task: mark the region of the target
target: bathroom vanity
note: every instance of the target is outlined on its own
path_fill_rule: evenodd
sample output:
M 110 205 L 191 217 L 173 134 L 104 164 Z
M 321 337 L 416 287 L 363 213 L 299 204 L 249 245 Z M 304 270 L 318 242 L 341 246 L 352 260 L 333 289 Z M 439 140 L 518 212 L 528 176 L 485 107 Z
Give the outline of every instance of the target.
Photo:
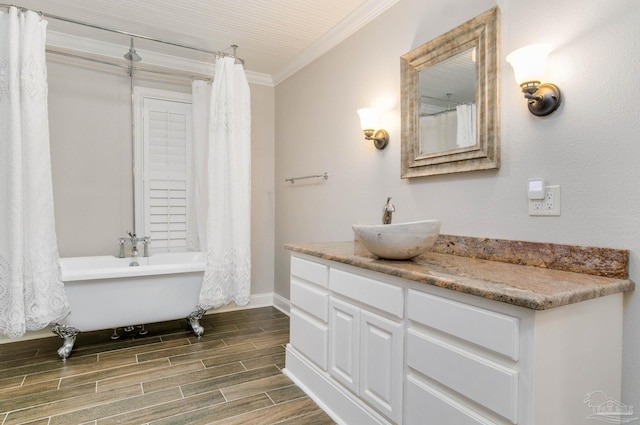
M 634 283 L 627 278 L 628 255 L 627 251 L 455 237 L 441 235 L 433 250 L 410 261 L 392 261 L 377 259 L 354 242 L 288 244 L 286 248 L 291 251 L 291 332 L 286 354 L 286 374 L 339 423 L 350 424 L 466 425 L 551 424 L 585 423 L 588 417 L 600 411 L 589 394 L 600 391 L 614 401 L 620 401 L 623 293 L 634 289 Z

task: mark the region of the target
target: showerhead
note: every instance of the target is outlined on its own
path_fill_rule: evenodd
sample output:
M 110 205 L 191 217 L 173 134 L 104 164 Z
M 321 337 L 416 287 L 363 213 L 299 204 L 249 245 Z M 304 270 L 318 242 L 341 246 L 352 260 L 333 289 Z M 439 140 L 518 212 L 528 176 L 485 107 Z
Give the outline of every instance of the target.
M 129 51 L 124 55 L 124 58 L 129 61 L 133 62 L 137 62 L 141 61 L 141 57 L 137 54 L 135 49 L 134 46 L 134 42 L 132 37 L 131 39 L 131 43 Z

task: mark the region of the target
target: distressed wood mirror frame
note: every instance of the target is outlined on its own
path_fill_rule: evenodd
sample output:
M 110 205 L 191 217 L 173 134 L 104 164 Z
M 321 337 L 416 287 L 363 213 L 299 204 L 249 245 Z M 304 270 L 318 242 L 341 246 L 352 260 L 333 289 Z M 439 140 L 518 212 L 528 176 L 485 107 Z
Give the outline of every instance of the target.
M 500 161 L 499 96 L 499 9 L 495 7 L 415 49 L 401 57 L 401 118 L 402 122 L 401 147 L 401 178 L 407 178 L 499 168 Z M 432 153 L 420 153 L 419 111 L 420 107 L 419 86 L 419 72 L 467 50 L 475 48 L 476 68 L 476 145 Z

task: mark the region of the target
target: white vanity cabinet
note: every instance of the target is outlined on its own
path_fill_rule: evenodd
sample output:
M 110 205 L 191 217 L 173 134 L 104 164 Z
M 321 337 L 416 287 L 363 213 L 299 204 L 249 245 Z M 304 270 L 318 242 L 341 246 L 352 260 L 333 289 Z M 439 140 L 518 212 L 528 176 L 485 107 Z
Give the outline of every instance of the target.
M 329 299 L 328 290 L 327 291 L 329 266 L 294 257 L 291 262 L 291 281 L 290 342 L 300 352 L 322 370 L 326 370 L 328 363 L 328 303 Z
M 300 253 L 292 253 L 291 272 L 291 340 L 287 347 L 285 373 L 339 423 L 348 425 L 389 424 L 424 425 L 545 425 L 587 423 L 594 407 L 585 402 L 592 392 L 601 391 L 615 401 L 621 398 L 622 292 L 547 310 L 534 310 L 438 287 Z
M 352 273 L 332 268 L 330 274 L 329 357 L 329 371 L 331 376 L 386 417 L 397 423 L 401 421 L 402 407 L 403 363 L 404 329 L 401 321 L 403 308 L 403 293 L 401 288 Z
M 520 318 L 409 289 L 408 302 L 407 355 L 406 359 L 407 371 L 406 424 L 490 424 L 503 423 L 504 419 L 511 423 L 518 423 L 519 380 L 520 376 L 519 349 Z M 489 415 L 482 416 L 476 412 L 486 409 L 495 419 L 491 420 Z M 478 406 L 475 410 L 470 406 Z
M 333 298 L 330 301 L 330 312 L 329 369 L 330 375 L 355 394 L 359 393 L 360 329 L 360 309 L 352 305 Z

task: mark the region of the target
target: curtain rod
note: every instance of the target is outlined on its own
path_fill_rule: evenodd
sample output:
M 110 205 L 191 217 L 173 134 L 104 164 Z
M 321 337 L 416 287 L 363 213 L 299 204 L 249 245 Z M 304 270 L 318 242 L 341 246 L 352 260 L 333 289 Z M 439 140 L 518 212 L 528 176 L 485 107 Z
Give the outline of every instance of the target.
M 160 43 L 193 50 L 225 57 L 232 57 L 241 62 L 244 66 L 245 62 L 243 59 L 237 57 L 236 54 L 237 45 L 232 45 L 234 52 L 231 54 L 221 51 L 215 51 L 168 41 L 155 38 L 122 30 L 100 26 L 98 25 L 72 19 L 56 15 L 48 14 L 41 11 L 35 11 L 40 15 L 49 18 L 101 30 L 112 32 L 136 38 Z M 17 5 L 0 3 L 0 7 L 8 8 L 15 7 L 22 11 L 27 11 L 28 9 Z
M 451 103 L 455 103 L 456 105 L 460 105 L 464 103 L 460 102 L 459 102 L 449 99 L 444 99 L 436 97 L 426 95 L 422 95 L 419 97 L 423 98 L 440 101 L 443 102 Z
M 47 53 L 63 56 L 75 59 L 79 59 L 101 64 L 117 67 L 124 69 L 143 72 L 182 78 L 189 78 L 193 80 L 213 81 L 210 77 L 172 72 L 161 70 L 143 68 L 131 65 L 127 65 L 102 59 L 94 58 L 77 54 L 50 49 L 46 49 Z
M 449 108 L 443 110 L 431 113 L 420 113 L 419 116 L 420 117 L 434 116 L 450 112 L 457 112 L 456 108 Z M 457 106 L 474 105 L 475 103 L 476 102 L 460 103 L 455 102 L 459 105 Z

